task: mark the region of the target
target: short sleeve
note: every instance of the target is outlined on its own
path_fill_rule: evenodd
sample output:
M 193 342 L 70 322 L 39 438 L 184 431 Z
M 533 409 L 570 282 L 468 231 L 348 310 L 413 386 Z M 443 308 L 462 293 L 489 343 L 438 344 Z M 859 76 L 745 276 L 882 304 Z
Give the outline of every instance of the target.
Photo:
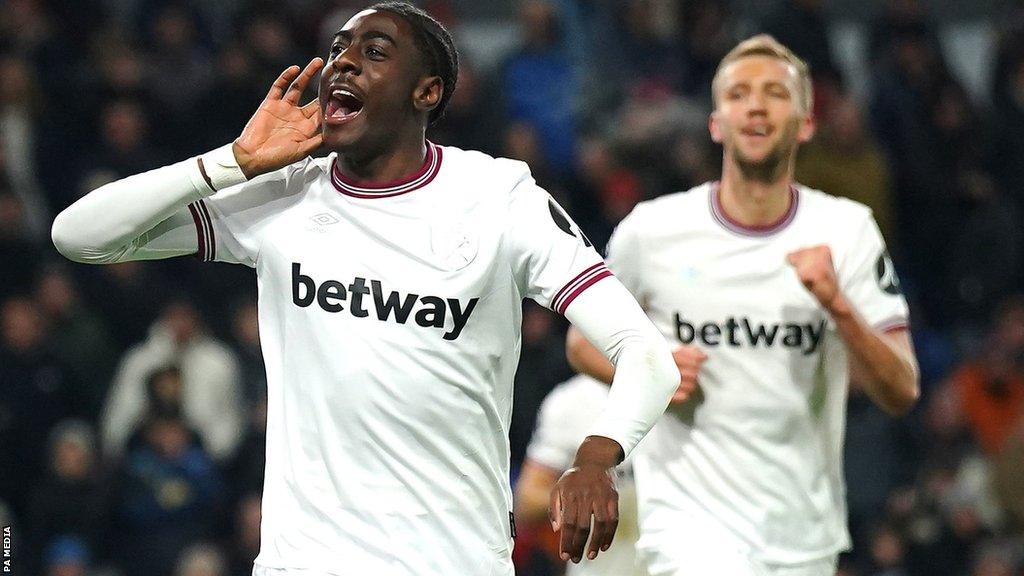
M 643 302 L 640 264 L 642 260 L 640 246 L 640 237 L 638 233 L 638 208 L 635 209 L 617 225 L 607 245 L 605 259 L 608 267 L 638 301 Z
M 872 327 L 885 330 L 909 327 L 909 313 L 892 260 L 889 256 L 879 229 L 869 211 L 865 210 L 854 232 L 846 261 L 840 267 L 839 272 L 842 289 L 855 308 Z
M 522 294 L 562 315 L 573 300 L 588 288 L 611 274 L 587 237 L 553 198 L 536 184 L 527 171 L 511 191 L 510 207 L 506 232 L 514 276 Z
M 261 247 L 270 224 L 301 197 L 307 183 L 300 175 L 308 171 L 302 169 L 313 161 L 307 159 L 304 163 L 296 164 L 237 185 L 226 188 L 209 197 L 194 202 L 187 207 L 195 225 L 198 239 L 197 255 L 201 260 L 234 263 L 255 267 Z
M 531 460 L 554 470 L 565 470 L 571 466 L 579 446 L 589 433 L 591 425 L 598 417 L 608 392 L 595 399 L 578 381 L 582 376 L 576 378 L 555 388 L 545 399 L 541 406 L 537 419 L 537 425 L 527 449 L 527 457 Z

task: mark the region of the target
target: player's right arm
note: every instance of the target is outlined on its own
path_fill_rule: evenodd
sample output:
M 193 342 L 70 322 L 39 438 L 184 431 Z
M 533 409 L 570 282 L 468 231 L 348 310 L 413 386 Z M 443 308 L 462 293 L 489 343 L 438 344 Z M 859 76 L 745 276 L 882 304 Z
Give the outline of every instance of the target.
M 575 326 L 570 326 L 566 340 L 566 354 L 572 368 L 579 373 L 588 375 L 610 385 L 615 375 L 615 367 L 598 348 L 593 345 Z M 669 403 L 674 404 L 685 403 L 696 390 L 699 383 L 699 369 L 708 356 L 699 347 L 688 345 L 679 345 L 672 350 L 672 356 L 680 375 L 680 383 Z
M 200 207 L 190 205 L 214 194 L 220 190 L 288 165 L 312 153 L 321 144 L 319 103 L 315 100 L 305 106 L 298 105 L 301 93 L 324 62 L 316 57 L 301 72 L 298 66 L 288 67 L 274 83 L 267 96 L 234 143 L 194 158 L 107 184 L 89 193 L 59 214 L 53 224 L 51 234 L 55 246 L 62 255 L 79 263 L 104 264 L 135 260 L 159 259 L 196 253 L 201 243 L 195 232 L 201 220 L 196 212 Z
M 563 471 L 551 468 L 528 458 L 524 462 L 516 484 L 515 502 L 516 516 L 523 521 L 530 523 L 542 522 L 549 517 L 550 497 L 551 493 Z
M 634 211 L 619 224 L 609 242 L 606 261 L 609 268 L 638 301 L 643 302 L 645 298 L 643 287 L 641 265 L 643 253 L 639 233 L 643 228 L 638 222 L 638 211 Z M 567 333 L 566 355 L 570 364 L 575 371 L 595 378 L 607 384 L 612 384 L 616 372 L 615 367 L 606 354 L 587 339 L 577 326 L 571 325 Z M 672 404 L 685 402 L 696 389 L 698 382 L 698 373 L 701 365 L 707 357 L 703 351 L 694 346 L 680 345 L 672 350 L 673 359 L 680 374 L 680 383 L 671 400 Z

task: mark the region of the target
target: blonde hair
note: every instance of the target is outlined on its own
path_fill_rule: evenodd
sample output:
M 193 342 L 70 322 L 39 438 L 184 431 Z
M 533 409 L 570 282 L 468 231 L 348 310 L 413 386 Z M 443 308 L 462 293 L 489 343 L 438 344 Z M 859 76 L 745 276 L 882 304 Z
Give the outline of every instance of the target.
M 714 104 L 717 109 L 719 87 L 722 71 L 729 65 L 743 58 L 755 56 L 765 56 L 779 60 L 793 67 L 797 73 L 800 92 L 798 96 L 798 101 L 806 113 L 810 113 L 812 109 L 813 95 L 813 89 L 808 65 L 787 47 L 768 34 L 759 34 L 741 42 L 728 53 L 720 62 L 712 82 L 712 95 Z

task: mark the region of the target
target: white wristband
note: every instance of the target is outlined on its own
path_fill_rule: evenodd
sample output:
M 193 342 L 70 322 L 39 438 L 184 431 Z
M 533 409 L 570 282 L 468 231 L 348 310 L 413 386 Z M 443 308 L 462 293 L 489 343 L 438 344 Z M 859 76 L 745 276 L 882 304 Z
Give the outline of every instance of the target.
M 212 189 L 209 195 L 228 187 L 245 182 L 247 179 L 243 173 L 234 155 L 231 144 L 227 144 L 201 155 L 204 170 Z

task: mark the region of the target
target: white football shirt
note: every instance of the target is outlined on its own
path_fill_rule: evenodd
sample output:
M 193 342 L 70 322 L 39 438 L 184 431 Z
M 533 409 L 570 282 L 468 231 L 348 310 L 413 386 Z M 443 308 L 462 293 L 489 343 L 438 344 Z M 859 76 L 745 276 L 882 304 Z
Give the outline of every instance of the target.
M 526 164 L 430 143 L 423 168 L 409 180 L 372 186 L 348 182 L 334 166 L 335 155 L 290 166 L 189 205 L 199 234 L 199 254 L 205 259 L 246 264 L 257 269 L 260 331 L 268 378 L 267 463 L 259 567 L 309 569 L 330 574 L 508 576 L 512 574 L 508 435 L 513 378 L 520 352 L 521 299 L 529 297 L 561 314 L 580 293 L 609 274 L 598 254 L 547 193 L 534 183 Z
M 543 401 L 537 419 L 537 424 L 527 450 L 527 458 L 537 463 L 560 473 L 572 466 L 576 451 L 605 406 L 609 393 L 609 386 L 587 375 L 577 375 L 555 387 Z M 642 576 L 646 574 L 636 557 L 635 546 L 638 536 L 635 487 L 630 456 L 616 468 L 616 485 L 619 495 L 619 524 L 611 547 L 592 561 L 584 558 L 579 564 L 567 563 L 566 576 Z
M 608 265 L 644 306 L 657 327 L 671 341 L 698 346 L 709 355 L 699 374 L 699 391 L 688 403 L 670 408 L 649 435 L 635 461 L 642 532 L 669 527 L 682 517 L 709 517 L 720 523 L 754 558 L 774 564 L 798 563 L 827 557 L 847 548 L 845 489 L 842 478 L 842 451 L 848 378 L 847 352 L 829 317 L 784 260 L 790 251 L 821 244 L 830 246 L 841 288 L 868 323 L 883 330 L 906 326 L 908 311 L 876 224 L 866 206 L 800 186 L 791 187 L 791 209 L 776 225 L 749 229 L 727 218 L 718 201 L 718 185 L 711 183 L 642 203 L 620 223 L 609 244 Z

